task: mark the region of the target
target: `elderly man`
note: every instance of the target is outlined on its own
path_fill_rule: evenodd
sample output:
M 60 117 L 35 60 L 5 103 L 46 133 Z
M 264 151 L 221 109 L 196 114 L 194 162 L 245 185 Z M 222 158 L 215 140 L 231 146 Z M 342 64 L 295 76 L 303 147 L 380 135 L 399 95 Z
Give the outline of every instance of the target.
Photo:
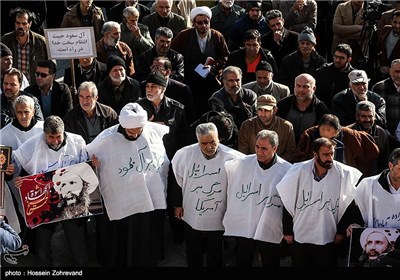
M 305 74 L 298 75 L 295 80 L 294 95 L 291 95 L 279 101 L 277 104 L 278 109 L 277 116 L 287 120 L 292 123 L 294 130 L 296 141 L 297 144 L 301 135 L 304 131 L 312 126 L 317 125 L 319 121 L 324 114 L 329 113 L 327 106 L 315 96 L 315 80 L 311 75 L 303 73 Z
M 125 106 L 127 103 L 134 102 L 141 97 L 140 86 L 139 82 L 132 78 L 127 76 L 126 71 L 126 66 L 125 61 L 118 56 L 110 56 L 107 60 L 107 73 L 108 77 L 98 86 L 99 97 L 98 101 L 113 108 L 118 114 L 124 105 Z
M 3 86 L 3 92 L 0 96 L 1 102 L 1 127 L 3 127 L 9 123 L 11 123 L 14 117 L 16 112 L 14 111 L 13 104 L 14 101 L 18 96 L 25 95 L 32 97 L 34 101 L 34 115 L 37 120 L 44 120 L 44 119 L 38 99 L 29 93 L 20 90 L 22 82 L 23 76 L 22 72 L 17 69 L 12 68 L 9 72 L 5 74 L 3 81 L 2 88 Z
M 154 38 L 156 30 L 160 27 L 167 27 L 171 29 L 174 35 L 178 34 L 181 31 L 187 28 L 186 22 L 185 18 L 171 11 L 172 5 L 174 4 L 172 0 L 155 0 L 155 11 L 149 15 L 145 16 L 142 21 L 144 25 L 148 26 L 150 33 L 151 37 Z
M 382 171 L 387 163 L 389 154 L 389 143 L 387 134 L 387 131 L 375 123 L 375 118 L 376 114 L 375 110 L 375 106 L 372 102 L 368 101 L 360 101 L 356 106 L 356 122 L 348 126 L 349 128 L 360 131 L 364 131 L 373 137 L 374 140 L 379 149 L 379 157 L 374 162 L 374 169 L 371 173 L 371 175 L 375 175 Z
M 271 65 L 267 61 L 263 60 L 257 64 L 255 71 L 256 80 L 243 85 L 243 88 L 246 88 L 252 90 L 259 96 L 266 94 L 272 95 L 278 101 L 290 95 L 290 89 L 285 85 L 273 81 L 273 69 Z
M 113 55 L 118 56 L 123 59 L 125 63 L 128 76 L 134 76 L 135 72 L 132 49 L 125 43 L 120 41 L 121 35 L 121 28 L 118 22 L 109 21 L 103 24 L 102 31 L 103 37 L 96 43 L 97 59 L 102 62 L 106 64 L 108 57 Z
M 0 41 L 9 47 L 14 56 L 16 63 L 15 67 L 21 71 L 28 79 L 29 83 L 32 84 L 35 80 L 35 73 L 38 61 L 47 59 L 47 53 L 45 37 L 30 30 L 32 24 L 32 20 L 30 11 L 22 9 L 16 13 L 15 20 L 15 31 L 6 34 L 1 37 Z
M 136 58 L 136 74 L 135 78 L 140 82 L 144 81 L 147 76 L 152 71 L 151 67 L 153 62 L 156 57 L 166 57 L 171 61 L 172 67 L 170 77 L 178 81 L 182 82 L 184 77 L 184 59 L 182 55 L 176 51 L 170 48 L 173 35 L 172 30 L 166 27 L 160 27 L 156 30 L 155 37 L 155 46 L 149 50 L 146 51 Z
M 136 102 L 146 110 L 149 120 L 150 121 L 159 123 L 169 127 L 169 132 L 163 139 L 164 145 L 169 159 L 172 159 L 178 149 L 182 148 L 189 143 L 188 137 L 189 131 L 189 127 L 183 105 L 177 101 L 166 96 L 165 93 L 168 81 L 160 72 L 153 72 L 146 78 L 146 97 L 139 100 Z M 174 183 L 174 177 L 171 169 L 168 178 L 167 198 L 168 200 L 167 210 L 170 224 L 174 240 L 174 242 L 179 243 L 183 242 L 183 223 L 182 223 L 174 217 L 174 210 L 171 201 L 172 188 Z
M 335 142 L 326 138 L 318 138 L 312 143 L 313 159 L 294 165 L 276 186 L 278 193 L 284 205 L 283 220 L 283 237 L 287 243 L 292 244 L 292 254 L 293 266 L 301 268 L 324 267 L 332 267 L 336 266 L 335 246 L 345 238 L 345 230 L 348 225 L 339 226 L 344 213 L 352 201 L 355 195 L 355 187 L 362 174 L 357 169 L 341 163 L 334 160 Z
M 36 82 L 25 89 L 26 92 L 30 93 L 38 99 L 44 116 L 45 118 L 51 115 L 56 115 L 63 119 L 65 114 L 73 108 L 73 102 L 71 93 L 69 87 L 65 83 L 56 81 L 57 65 L 53 60 L 38 61 L 35 75 L 36 77 Z
M 400 148 L 396 148 L 389 156 L 387 168 L 378 175 L 362 179 L 356 189 L 355 201 L 359 211 L 359 214 L 354 213 L 353 220 L 354 224 L 348 228 L 348 234 L 350 234 L 353 227 L 359 227 L 364 226 L 370 228 L 380 227 L 391 228 L 399 228 L 400 224 L 393 214 L 400 212 L 400 205 L 396 202 L 398 198 L 397 194 L 400 186 L 399 173 Z
M 159 72 L 165 77 L 167 81 L 167 85 L 165 95 L 166 96 L 179 102 L 184 106 L 186 116 L 189 124 L 194 122 L 194 112 L 193 95 L 191 90 L 189 86 L 174 79 L 171 76 L 173 72 L 172 66 L 172 62 L 166 57 L 161 56 L 159 57 L 155 57 L 152 64 L 150 68 L 152 72 Z M 145 80 L 142 84 L 142 92 L 143 90 L 143 85 L 145 85 Z
M 356 104 L 361 101 L 367 100 L 375 104 L 376 112 L 376 123 L 386 130 L 386 100 L 373 91 L 368 90 L 368 85 L 369 81 L 367 74 L 364 70 L 353 70 L 348 75 L 350 81 L 349 83 L 349 87 L 333 96 L 332 101 L 332 112 L 339 118 L 341 125 L 349 125 L 355 122 Z
M 149 15 L 150 13 L 150 8 L 142 4 L 137 0 L 125 0 L 123 1 L 116 1 L 117 3 L 107 11 L 107 14 L 108 20 L 112 21 L 121 22 L 123 21 L 123 10 L 127 7 L 133 7 L 137 9 L 139 13 L 139 17 L 138 22 L 142 22 L 143 17 Z
M 229 52 L 225 39 L 220 32 L 210 28 L 210 21 L 212 14 L 210 8 L 203 6 L 192 9 L 191 14 L 191 19 L 193 27 L 182 31 L 174 38 L 171 44 L 171 48 L 182 54 L 185 57 L 184 62 L 184 73 L 185 77 L 184 82 L 191 87 L 196 107 L 196 118 L 200 118 L 205 113 L 209 111 L 208 100 L 213 92 L 217 91 L 221 86 L 219 79 L 220 72 L 225 66 Z M 210 71 L 204 78 L 195 71 L 199 64 L 208 64 L 204 66 Z
M 245 9 L 238 5 L 236 5 L 234 0 L 219 0 L 220 2 L 211 8 L 212 13 L 211 24 L 215 30 L 217 30 L 222 33 L 225 39 L 229 39 L 231 37 L 235 21 L 241 18 L 245 13 Z
M 287 161 L 291 162 L 295 153 L 296 147 L 295 137 L 293 127 L 291 123 L 275 115 L 278 109 L 276 106 L 277 104 L 276 99 L 271 95 L 262 95 L 258 97 L 256 105 L 257 115 L 243 122 L 242 126 L 240 127 L 238 143 L 238 150 L 246 154 L 253 154 L 256 152 L 255 145 L 258 132 L 265 129 L 276 132 L 279 137 L 279 145 L 277 145 L 276 150 L 277 155 L 281 157 Z
M 119 117 L 119 124 L 106 129 L 93 141 L 86 147 L 88 154 L 97 156 L 99 163 L 98 172 L 100 180 L 100 189 L 110 223 L 104 229 L 102 240 L 104 260 L 99 260 L 103 265 L 120 266 L 124 267 L 131 266 L 153 266 L 155 261 L 160 260 L 163 256 L 163 235 L 166 204 L 166 186 L 169 162 L 163 143 L 162 137 L 170 130 L 167 126 L 148 121 L 147 112 L 138 103 L 129 103 L 122 108 Z M 118 191 L 115 191 L 116 181 L 118 186 Z
M 204 248 L 206 248 L 206 263 L 207 267 L 221 267 L 223 259 L 222 254 L 223 235 L 224 229 L 222 222 L 226 207 L 226 197 L 228 185 L 224 164 L 228 160 L 239 158 L 244 156 L 244 155 L 219 143 L 217 127 L 212 123 L 199 124 L 196 128 L 196 134 L 198 143 L 187 146 L 177 151 L 172 161 L 173 171 L 178 185 L 174 194 L 175 217 L 185 220 L 186 258 L 188 267 L 203 267 L 203 256 Z
M 63 119 L 66 131 L 78 134 L 82 136 L 86 143 L 90 143 L 101 131 L 118 123 L 118 115 L 111 107 L 98 102 L 98 91 L 95 83 L 86 81 L 79 86 L 77 95 L 78 95 L 79 104 L 66 114 Z
M 31 137 L 43 131 L 43 121 L 34 118 L 35 114 L 35 102 L 33 98 L 26 95 L 19 95 L 13 102 L 13 108 L 15 112 L 15 118 L 8 124 L 0 130 L 0 144 L 11 147 L 13 151 L 17 150 L 19 146 Z M 10 187 L 19 205 L 20 212 L 23 213 L 23 209 L 19 193 L 16 188 Z M 14 185 L 12 182 L 12 186 Z
M 227 181 L 229 186 L 227 194 L 227 209 L 223 221 L 225 231 L 224 236 L 236 236 L 236 250 L 235 255 L 237 267 L 251 267 L 253 263 L 254 258 L 257 248 L 260 254 L 263 267 L 279 267 L 280 261 L 280 246 L 283 236 L 282 225 L 283 205 L 275 186 L 288 171 L 291 167 L 291 164 L 279 157 L 276 153 L 279 143 L 278 135 L 274 131 L 262 130 L 257 133 L 254 148 L 256 152 L 252 155 L 225 163 L 225 167 L 227 174 Z
M 13 55 L 11 51 L 5 44 L 1 43 L 0 44 L 0 48 L 1 56 L 0 60 L 1 86 L 3 83 L 3 79 L 5 74 L 9 72 L 13 67 Z M 23 82 L 22 80 L 21 90 L 23 90 L 30 85 L 25 75 L 23 73 Z M 2 92 L 2 88 L 0 88 L 0 95 Z
M 84 139 L 80 136 L 72 133 L 65 132 L 63 122 L 61 118 L 57 116 L 50 116 L 45 119 L 42 132 L 33 136 L 26 141 L 13 153 L 17 170 L 22 170 L 28 174 L 32 175 L 46 172 L 81 162 L 86 158 L 81 156 L 85 145 Z M 74 259 L 79 266 L 84 266 L 88 261 L 88 247 L 86 233 L 86 219 L 75 219 L 71 220 L 65 220 L 61 222 L 65 233 L 70 250 Z M 52 266 L 52 258 L 51 241 L 53 233 L 55 232 L 57 223 L 52 223 L 48 224 L 43 224 L 33 229 L 35 232 L 34 248 L 36 265 L 44 267 L 48 267 Z M 16 178 L 16 186 L 19 187 L 22 183 L 20 178 Z
M 0 130 L 0 144 L 11 147 L 13 151 L 17 150 L 20 145 L 34 135 L 43 131 L 43 121 L 39 121 L 34 118 L 35 110 L 35 104 L 34 99 L 26 95 L 21 95 L 16 97 L 13 103 L 13 108 L 15 113 L 15 117 L 12 122 L 11 122 Z M 23 236 L 26 231 L 25 223 L 23 220 L 24 213 L 20 194 L 18 190 L 14 185 L 14 180 L 8 180 L 5 192 L 5 208 L 0 210 L 7 218 L 9 223 L 16 231 L 20 232 L 20 224 L 22 227 Z M 18 204 L 14 206 L 13 199 Z M 16 207 L 19 211 L 19 213 L 16 212 Z
M 136 58 L 142 53 L 152 48 L 154 44 L 149 32 L 148 27 L 138 22 L 139 16 L 139 11 L 134 7 L 130 6 L 123 9 L 123 21 L 120 25 L 121 29 L 121 41 L 126 43 L 131 49 L 133 53 L 133 57 Z
M 234 118 L 235 124 L 239 128 L 245 120 L 249 119 L 255 115 L 255 105 L 257 97 L 256 93 L 248 89 L 242 88 L 241 84 L 242 76 L 242 72 L 240 68 L 233 66 L 228 66 L 223 71 L 222 78 L 223 84 L 223 88 L 213 94 L 209 100 L 209 105 L 211 109 L 220 112 L 224 111 L 231 114 Z

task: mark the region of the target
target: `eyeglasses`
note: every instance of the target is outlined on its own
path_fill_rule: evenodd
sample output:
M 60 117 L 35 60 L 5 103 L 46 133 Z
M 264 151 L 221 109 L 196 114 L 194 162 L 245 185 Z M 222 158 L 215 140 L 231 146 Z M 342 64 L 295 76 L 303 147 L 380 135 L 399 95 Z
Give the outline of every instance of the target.
M 36 77 L 40 77 L 39 76 L 43 78 L 47 78 L 50 74 L 40 72 L 36 72 L 35 75 Z
M 205 24 L 203 25 L 208 25 L 209 24 L 209 20 L 205 19 L 207 20 L 202 20 L 196 21 L 195 20 L 196 24 L 200 25 Z

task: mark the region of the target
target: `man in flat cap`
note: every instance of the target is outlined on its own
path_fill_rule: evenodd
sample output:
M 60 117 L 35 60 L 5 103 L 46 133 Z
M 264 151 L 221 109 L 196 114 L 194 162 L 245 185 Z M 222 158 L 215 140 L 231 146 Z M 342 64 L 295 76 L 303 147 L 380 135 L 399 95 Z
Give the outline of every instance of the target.
M 3 79 L 5 74 L 9 72 L 12 69 L 13 65 L 13 56 L 12 52 L 5 44 L 1 43 L 0 42 L 1 54 L 1 60 L 0 58 L 1 66 L 0 72 L 1 74 L 1 86 L 3 83 Z M 24 74 L 22 74 L 23 78 L 20 90 L 24 90 L 25 88 L 29 86 L 29 82 L 27 78 Z M 2 92 L 2 88 L 0 88 L 0 95 Z
M 278 110 L 277 105 L 277 101 L 272 95 L 266 94 L 258 97 L 256 107 L 257 116 L 251 118 L 244 121 L 240 128 L 238 143 L 238 149 L 243 153 L 248 154 L 252 154 L 256 153 L 255 145 L 257 133 L 264 129 L 275 131 L 279 138 L 279 144 L 276 151 L 277 155 L 290 162 L 292 161 L 296 148 L 295 136 L 293 126 L 290 122 L 275 115 Z
M 378 94 L 372 91 L 368 90 L 369 79 L 366 72 L 363 70 L 353 70 L 348 74 L 349 82 L 349 87 L 346 89 L 336 94 L 332 97 L 332 113 L 338 117 L 341 125 L 346 126 L 356 122 L 356 106 L 358 102 L 367 100 L 373 103 L 376 109 L 376 123 L 383 128 L 386 129 L 386 101 Z
M 113 108 L 118 114 L 121 111 L 122 107 L 128 103 L 137 101 L 141 97 L 140 89 L 140 85 L 138 81 L 130 77 L 126 73 L 126 65 L 124 60 L 118 56 L 112 55 L 107 58 L 107 73 L 108 77 L 98 85 L 98 101 Z
M 167 177 L 170 163 L 163 143 L 163 136 L 169 132 L 169 127 L 153 122 L 149 122 L 147 112 L 137 103 L 128 103 L 122 109 L 119 115 L 119 124 L 102 131 L 86 148 L 89 155 L 98 157 L 98 173 L 100 180 L 100 188 L 107 214 L 102 231 L 99 235 L 102 245 L 102 252 L 98 252 L 99 262 L 105 266 L 114 266 L 127 267 L 138 266 L 142 267 L 155 266 L 157 261 L 163 259 L 163 234 L 166 204 L 166 195 Z
M 224 36 L 218 31 L 210 28 L 211 10 L 206 6 L 200 6 L 191 10 L 191 18 L 194 27 L 182 31 L 171 41 L 171 48 L 180 53 L 184 56 L 184 83 L 191 87 L 196 107 L 196 119 L 200 117 L 209 110 L 208 104 L 208 100 L 211 96 L 213 92 L 217 91 L 221 86 L 219 79 L 220 73 L 225 66 L 229 53 L 229 51 Z M 205 64 L 210 71 L 207 76 L 203 78 L 195 70 L 199 64 Z
M 168 81 L 160 72 L 154 72 L 149 74 L 146 80 L 146 97 L 137 101 L 147 112 L 149 121 L 160 123 L 169 127 L 169 133 L 163 138 L 166 151 L 169 159 L 172 159 L 176 151 L 189 143 L 188 137 L 189 127 L 185 113 L 184 106 L 179 102 L 166 96 L 165 93 Z M 168 176 L 168 209 L 167 207 L 169 220 L 174 240 L 174 242 L 179 243 L 183 242 L 183 223 L 174 217 L 173 208 L 170 203 L 170 195 L 174 179 L 172 171 L 170 169 L 170 176 Z

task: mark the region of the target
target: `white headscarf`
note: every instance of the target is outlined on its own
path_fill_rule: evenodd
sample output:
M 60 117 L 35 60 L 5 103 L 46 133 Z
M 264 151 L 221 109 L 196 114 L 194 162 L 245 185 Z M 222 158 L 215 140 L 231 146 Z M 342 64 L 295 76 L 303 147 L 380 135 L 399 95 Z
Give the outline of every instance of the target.
M 142 127 L 146 124 L 148 116 L 147 117 L 147 112 L 137 103 L 127 103 L 122 109 L 119 116 L 119 121 L 122 127 L 129 129 L 132 128 L 137 128 Z

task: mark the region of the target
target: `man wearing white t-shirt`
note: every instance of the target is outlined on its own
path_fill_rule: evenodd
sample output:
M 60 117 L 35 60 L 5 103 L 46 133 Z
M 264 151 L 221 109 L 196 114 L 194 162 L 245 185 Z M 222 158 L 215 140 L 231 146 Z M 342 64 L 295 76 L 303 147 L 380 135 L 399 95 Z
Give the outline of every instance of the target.
M 276 186 L 284 206 L 283 221 L 283 231 L 286 242 L 292 245 L 292 258 L 294 267 L 331 267 L 336 265 L 336 245 L 345 238 L 343 227 L 343 234 L 338 231 L 338 225 L 345 211 L 353 200 L 355 195 L 355 186 L 362 174 L 359 170 L 341 163 L 334 160 L 335 142 L 327 138 L 321 137 L 313 141 L 312 148 L 314 155 L 313 159 L 295 164 Z
M 103 130 L 86 148 L 88 155 L 97 157 L 99 162 L 98 173 L 100 181 L 100 189 L 109 221 L 103 221 L 98 236 L 102 248 L 98 248 L 98 261 L 104 266 L 133 267 L 137 266 L 144 267 L 155 266 L 157 261 L 163 259 L 163 235 L 166 205 L 167 177 L 170 163 L 163 144 L 163 136 L 169 132 L 170 127 L 149 121 L 147 113 L 138 103 L 128 103 L 121 110 L 119 117 L 119 124 Z
M 237 159 L 226 163 L 225 166 L 228 178 L 227 209 L 223 221 L 226 236 L 235 236 L 237 245 L 235 258 L 237 267 L 251 267 L 257 248 L 260 254 L 263 267 L 279 267 L 280 261 L 280 244 L 283 238 L 282 223 L 283 205 L 275 186 L 289 170 L 292 165 L 288 162 L 280 157 L 276 153 L 280 141 L 276 132 L 268 130 L 262 130 L 257 133 L 255 144 L 255 154 L 249 155 L 244 158 Z
M 400 148 L 396 148 L 389 156 L 388 168 L 379 174 L 374 176 L 363 178 L 359 184 L 356 190 L 355 202 L 359 209 L 359 213 L 355 212 L 354 216 L 353 216 L 355 224 L 352 224 L 348 229 L 348 235 L 350 234 L 353 227 L 384 228 L 400 228 L 400 223 L 398 217 L 400 210 Z
M 198 143 L 184 147 L 177 151 L 172 160 L 172 167 L 178 185 L 173 195 L 172 201 L 176 217 L 185 221 L 186 258 L 188 267 L 203 267 L 203 249 L 206 248 L 206 267 L 218 267 L 222 266 L 222 250 L 224 228 L 222 221 L 226 208 L 226 195 L 228 186 L 224 163 L 229 160 L 242 157 L 245 155 L 219 143 L 218 132 L 217 128 L 214 123 L 203 123 L 196 126 L 196 134 Z M 206 244 L 204 244 L 204 237 L 206 237 Z

